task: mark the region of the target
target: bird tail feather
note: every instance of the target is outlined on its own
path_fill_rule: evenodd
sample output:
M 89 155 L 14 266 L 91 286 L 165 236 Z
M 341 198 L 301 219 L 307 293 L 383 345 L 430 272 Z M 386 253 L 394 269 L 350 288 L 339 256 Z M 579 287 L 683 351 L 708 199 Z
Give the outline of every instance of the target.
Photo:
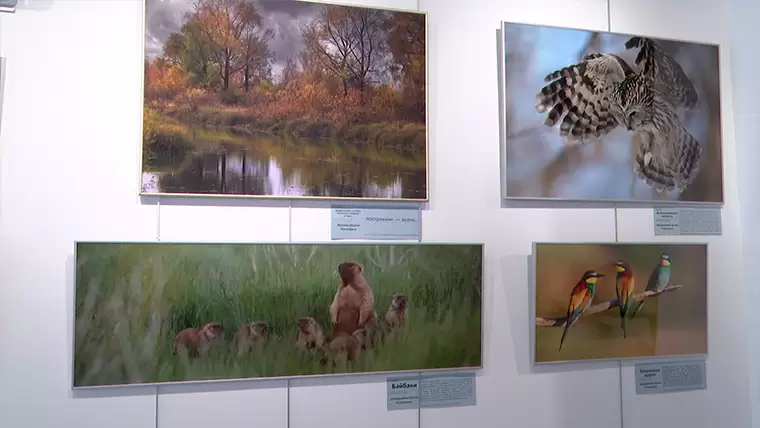
M 643 300 L 639 302 L 638 303 L 636 307 L 633 311 L 630 318 L 633 319 L 636 314 L 640 312 L 644 305 L 644 301 Z
M 627 338 L 626 322 L 626 318 L 624 313 L 621 319 L 621 327 L 623 331 L 624 335 L 624 338 Z
M 570 324 L 570 320 L 569 318 L 566 322 L 561 338 L 559 347 L 558 352 L 561 351 L 564 341 L 569 330 Z

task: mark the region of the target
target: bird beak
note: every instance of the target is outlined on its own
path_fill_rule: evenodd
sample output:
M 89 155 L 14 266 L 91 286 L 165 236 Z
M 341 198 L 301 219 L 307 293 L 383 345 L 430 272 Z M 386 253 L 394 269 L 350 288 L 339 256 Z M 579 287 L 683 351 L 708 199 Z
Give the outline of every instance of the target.
M 603 277 L 606 275 L 602 274 L 596 274 L 596 277 Z

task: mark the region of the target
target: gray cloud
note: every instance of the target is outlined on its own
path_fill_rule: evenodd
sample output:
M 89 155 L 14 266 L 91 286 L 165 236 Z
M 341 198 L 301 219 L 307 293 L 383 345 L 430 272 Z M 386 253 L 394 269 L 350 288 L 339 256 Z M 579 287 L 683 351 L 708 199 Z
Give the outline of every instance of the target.
M 192 11 L 193 3 L 187 0 L 147 0 L 145 8 L 146 17 L 145 26 L 146 30 L 145 39 L 146 46 L 145 52 L 148 57 L 152 58 L 161 54 L 163 48 L 163 44 L 171 33 L 179 31 L 184 21 L 185 14 Z
M 291 56 L 297 55 L 304 49 L 301 39 L 301 27 L 310 22 L 324 5 L 316 3 L 288 0 L 250 0 L 257 4 L 263 19 L 263 25 L 274 31 L 274 36 L 268 45 L 274 56 L 273 71 L 276 75 L 280 73 L 286 62 Z M 187 12 L 192 12 L 194 2 L 190 0 L 147 0 L 146 7 L 146 54 L 150 59 L 161 54 L 164 43 L 171 33 L 179 31 L 186 18 Z

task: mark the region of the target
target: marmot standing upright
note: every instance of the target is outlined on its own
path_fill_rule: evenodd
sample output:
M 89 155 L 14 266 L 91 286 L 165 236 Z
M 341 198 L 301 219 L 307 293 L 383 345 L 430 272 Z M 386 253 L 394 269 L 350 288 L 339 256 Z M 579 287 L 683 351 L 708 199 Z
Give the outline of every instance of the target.
M 255 345 L 262 343 L 267 339 L 269 331 L 269 325 L 265 322 L 260 321 L 243 325 L 239 328 L 235 336 L 235 342 L 237 343 L 239 356 L 251 350 L 250 349 Z
M 341 281 L 329 309 L 333 330 L 333 336 L 336 337 L 341 334 L 351 335 L 356 330 L 360 328 L 374 329 L 377 325 L 377 315 L 374 309 L 374 296 L 370 285 L 364 277 L 362 265 L 356 262 L 349 261 L 338 264 L 338 271 Z
M 394 294 L 392 297 L 390 306 L 385 316 L 385 320 L 391 329 L 395 329 L 403 327 L 405 324 L 406 315 L 408 304 L 408 299 L 406 295 L 400 294 Z
M 323 329 L 319 323 L 312 317 L 303 317 L 298 320 L 298 332 L 296 344 L 300 348 L 308 350 L 323 347 L 325 342 L 325 337 Z

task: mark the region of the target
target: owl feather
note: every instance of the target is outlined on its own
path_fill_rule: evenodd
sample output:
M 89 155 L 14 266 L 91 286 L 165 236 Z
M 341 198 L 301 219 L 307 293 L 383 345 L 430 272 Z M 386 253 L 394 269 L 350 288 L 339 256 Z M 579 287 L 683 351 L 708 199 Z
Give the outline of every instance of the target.
M 547 75 L 544 80 L 550 83 L 543 87 L 537 97 L 536 109 L 540 112 L 548 111 L 545 125 L 552 127 L 561 120 L 560 135 L 574 137 L 584 140 L 592 136 L 598 137 L 608 133 L 618 125 L 610 113 L 611 102 L 610 98 L 616 85 L 623 81 L 626 76 L 633 73 L 632 69 L 619 55 L 592 53 L 585 56 L 581 62 L 561 69 Z
M 702 150 L 698 141 L 685 129 L 676 113 L 676 107 L 693 108 L 699 99 L 692 83 L 678 63 L 650 38 L 633 37 L 625 43 L 627 49 L 640 48 L 635 61 L 636 71 L 621 56 L 605 53 L 590 53 L 579 62 L 548 74 L 544 79 L 547 83 L 537 95 L 536 110 L 541 113 L 548 111 L 544 124 L 552 127 L 559 123 L 559 132 L 561 136 L 584 140 L 605 135 L 620 126 L 636 133 L 638 142 L 633 161 L 634 174 L 659 192 L 676 189 L 681 192 L 692 182 L 698 171 Z
M 682 107 L 689 110 L 694 108 L 698 101 L 698 94 L 692 82 L 688 77 L 678 62 L 651 39 L 642 37 L 633 37 L 625 43 L 626 49 L 640 48 L 634 63 L 642 69 L 641 74 L 648 76 L 654 81 L 655 88 L 663 94 L 674 107 Z

